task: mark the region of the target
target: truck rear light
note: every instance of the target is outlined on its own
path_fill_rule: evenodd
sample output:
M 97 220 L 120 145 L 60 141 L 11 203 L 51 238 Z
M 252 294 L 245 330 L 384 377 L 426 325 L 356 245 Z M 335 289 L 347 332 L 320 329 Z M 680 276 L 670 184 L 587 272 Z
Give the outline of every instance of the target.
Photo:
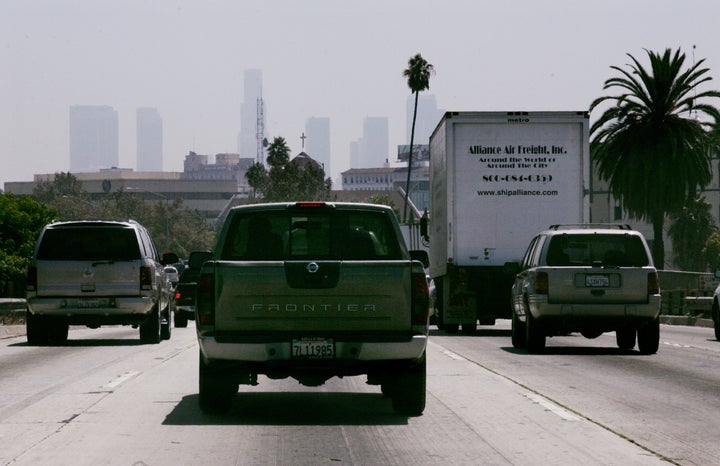
M 27 274 L 27 278 L 26 291 L 37 291 L 37 268 L 34 266 L 29 266 Z
M 660 294 L 659 278 L 656 272 L 648 273 L 647 291 L 649 296 L 650 295 Z
M 309 208 L 314 208 L 325 207 L 327 204 L 324 202 L 298 202 L 294 204 L 296 207 Z
M 412 315 L 411 319 L 413 325 L 427 325 L 429 316 L 429 292 L 427 278 L 424 271 L 412 272 L 412 293 L 411 297 Z
M 202 326 L 213 326 L 214 324 L 215 313 L 214 290 L 214 279 L 212 273 L 205 273 L 200 275 L 197 285 L 196 296 L 196 301 L 197 323 Z
M 178 300 L 180 300 L 182 296 L 180 292 L 178 291 L 176 291 L 175 295 L 175 299 Z
M 549 283 L 548 282 L 548 274 L 545 272 L 536 272 L 534 276 L 533 285 L 533 294 L 548 294 Z
M 140 289 L 145 291 L 153 289 L 153 282 L 152 269 L 148 266 L 140 266 Z

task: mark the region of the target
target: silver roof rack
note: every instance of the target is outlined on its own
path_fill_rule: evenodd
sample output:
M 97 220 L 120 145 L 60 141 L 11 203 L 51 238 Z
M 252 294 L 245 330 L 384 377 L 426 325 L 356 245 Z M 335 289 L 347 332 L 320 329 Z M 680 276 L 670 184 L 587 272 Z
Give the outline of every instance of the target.
M 631 230 L 632 228 L 627 224 L 594 223 L 583 223 L 581 224 L 555 224 L 550 226 L 549 229 L 552 230 L 577 229 L 590 229 L 603 228 L 625 230 Z

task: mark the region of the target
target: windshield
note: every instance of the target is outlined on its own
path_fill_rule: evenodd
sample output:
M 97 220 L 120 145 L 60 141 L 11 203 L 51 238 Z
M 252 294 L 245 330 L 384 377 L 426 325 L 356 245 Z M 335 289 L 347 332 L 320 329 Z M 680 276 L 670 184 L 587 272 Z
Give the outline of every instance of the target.
M 548 247 L 547 262 L 548 266 L 590 266 L 598 263 L 609 266 L 632 267 L 649 266 L 649 259 L 641 239 L 637 235 L 597 234 L 590 233 L 588 234 L 566 234 L 553 236 Z
M 286 211 L 255 213 L 235 216 L 230 226 L 221 257 L 225 259 L 242 260 L 281 260 L 314 259 L 364 260 L 400 259 L 401 255 L 396 236 L 387 217 L 382 213 L 366 211 L 340 212 L 333 211 L 311 212 Z

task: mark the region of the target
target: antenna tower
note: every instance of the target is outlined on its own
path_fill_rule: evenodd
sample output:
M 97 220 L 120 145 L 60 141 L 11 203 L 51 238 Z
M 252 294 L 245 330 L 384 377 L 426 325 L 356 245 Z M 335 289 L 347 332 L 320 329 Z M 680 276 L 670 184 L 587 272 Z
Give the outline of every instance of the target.
M 264 164 L 265 160 L 263 150 L 264 150 L 264 146 L 263 142 L 264 138 L 264 106 L 263 99 L 259 97 L 256 102 L 256 113 L 257 117 L 256 124 L 256 142 L 257 146 L 256 153 L 256 162 L 259 163 Z

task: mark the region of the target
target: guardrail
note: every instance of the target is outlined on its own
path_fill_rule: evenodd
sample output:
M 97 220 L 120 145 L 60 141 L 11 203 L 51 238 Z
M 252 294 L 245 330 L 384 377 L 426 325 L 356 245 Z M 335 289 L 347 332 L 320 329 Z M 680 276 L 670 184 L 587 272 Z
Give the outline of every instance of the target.
M 17 298 L 0 298 L 0 322 L 3 324 L 11 322 L 16 323 L 19 319 L 24 321 L 25 313 L 26 315 L 27 304 L 25 299 Z

